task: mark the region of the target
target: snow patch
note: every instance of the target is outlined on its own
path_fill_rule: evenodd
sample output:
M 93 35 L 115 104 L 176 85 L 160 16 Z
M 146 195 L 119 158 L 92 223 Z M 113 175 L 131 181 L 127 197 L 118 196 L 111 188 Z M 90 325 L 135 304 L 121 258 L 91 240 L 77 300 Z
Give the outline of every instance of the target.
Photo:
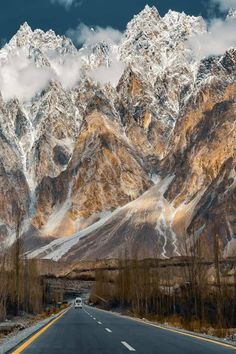
M 102 219 L 85 229 L 76 233 L 76 234 L 70 237 L 65 237 L 52 241 L 50 244 L 43 247 L 37 250 L 32 252 L 27 255 L 29 258 L 33 258 L 37 257 L 42 256 L 43 259 L 50 259 L 56 261 L 60 260 L 72 247 L 76 245 L 81 238 L 86 236 L 92 232 L 96 230 L 102 226 L 110 219 L 111 215 L 114 216 L 120 209 L 115 210 L 112 214 L 108 213 Z

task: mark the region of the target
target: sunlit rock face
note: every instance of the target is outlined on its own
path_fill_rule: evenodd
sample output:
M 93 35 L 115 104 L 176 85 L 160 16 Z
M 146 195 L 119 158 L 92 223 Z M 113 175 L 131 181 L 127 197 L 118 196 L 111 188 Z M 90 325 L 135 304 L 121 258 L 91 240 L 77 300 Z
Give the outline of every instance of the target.
M 52 232 L 54 236 L 61 235 L 71 235 L 79 229 L 84 227 L 100 219 L 102 215 L 115 209 L 122 205 L 126 204 L 131 200 L 135 199 L 151 186 L 148 171 L 139 155 L 129 143 L 123 134 L 119 124 L 102 113 L 95 110 L 86 117 L 81 127 L 80 132 L 75 143 L 73 154 L 65 171 L 55 178 L 44 178 L 37 188 L 37 205 L 35 221 L 43 222 L 43 229 L 45 234 Z M 51 216 L 49 219 L 45 218 L 45 209 Z
M 235 216 L 234 200 L 235 196 L 236 136 L 235 122 L 236 118 L 236 90 L 235 77 L 236 61 L 235 50 L 231 50 L 222 57 L 210 59 L 201 63 L 198 74 L 195 91 L 184 108 L 176 126 L 172 141 L 172 147 L 167 157 L 162 161 L 164 174 L 172 171 L 176 171 L 175 177 L 166 192 L 165 197 L 174 204 L 176 208 L 189 211 L 185 206 L 194 203 L 194 207 L 187 219 L 185 213 L 180 212 L 176 222 L 176 231 L 187 237 L 199 239 L 204 244 L 203 253 L 208 256 L 213 255 L 214 247 L 214 236 L 218 234 L 222 248 L 222 255 L 230 255 L 234 254 Z M 207 62 L 207 69 L 202 65 Z
M 235 129 L 234 125 L 235 119 L 235 85 L 236 50 L 228 51 L 222 58 L 209 59 L 207 62 L 204 61 L 200 64 L 194 91 L 183 109 L 175 128 L 172 139 L 170 150 L 167 157 L 163 161 L 163 167 L 172 170 L 177 170 L 181 172 L 172 183 L 168 193 L 169 198 L 174 199 L 179 193 L 179 186 L 185 185 L 185 194 L 180 198 L 183 200 L 197 192 L 198 189 L 209 184 L 218 174 L 221 167 L 225 161 L 234 156 L 235 150 Z M 207 71 L 202 65 L 206 63 Z M 190 167 L 192 171 L 191 175 L 189 172 Z M 226 60 L 230 57 L 230 61 Z
M 57 36 L 53 31 L 32 30 L 27 24 L 23 25 L 9 43 L 0 50 L 0 74 L 15 73 L 15 66 L 24 65 L 25 72 L 39 81 L 39 85 L 27 87 L 22 81 L 23 94 L 15 82 L 15 87 L 1 85 L 0 107 L 0 242 L 8 246 L 14 239 L 17 222 L 20 214 L 22 233 L 29 256 L 70 261 L 121 256 L 129 252 L 140 257 L 178 257 L 189 252 L 196 241 L 201 240 L 205 256 L 210 257 L 214 254 L 214 238 L 217 233 L 220 239 L 222 255 L 226 257 L 234 255 L 236 251 L 235 234 L 235 188 L 236 184 L 235 159 L 236 142 L 235 138 L 236 50 L 232 48 L 221 56 L 211 56 L 199 61 L 187 42 L 193 35 L 206 33 L 206 25 L 202 17 L 193 17 L 170 11 L 162 18 L 154 7 L 147 7 L 131 20 L 119 44 L 101 42 L 91 47 L 86 46 L 78 51 L 69 38 Z M 229 13 L 230 21 L 234 21 L 234 11 Z

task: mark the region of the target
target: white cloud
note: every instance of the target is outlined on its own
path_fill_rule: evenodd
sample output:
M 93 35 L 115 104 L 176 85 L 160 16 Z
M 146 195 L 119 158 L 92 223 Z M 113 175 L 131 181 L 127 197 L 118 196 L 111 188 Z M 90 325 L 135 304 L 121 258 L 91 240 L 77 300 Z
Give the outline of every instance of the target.
M 76 4 L 76 1 L 74 0 L 50 0 L 52 4 L 56 4 L 56 3 L 63 6 L 68 10 L 73 4 Z M 82 4 L 80 1 L 80 5 Z
M 59 56 L 54 52 L 48 53 L 48 57 L 50 61 L 51 67 L 36 67 L 35 63 L 32 60 L 28 59 L 22 51 L 18 51 L 15 55 L 9 55 L 7 63 L 0 64 L 0 92 L 2 93 L 3 99 L 7 101 L 11 99 L 16 98 L 22 101 L 28 101 L 47 86 L 50 81 L 59 81 L 65 90 L 75 88 L 79 81 L 81 76 L 82 61 L 79 55 L 73 55 Z M 111 56 L 109 66 L 101 66 L 92 70 L 88 71 L 87 75 L 92 79 L 102 85 L 110 82 L 115 88 L 124 70 L 124 64 L 119 61 L 116 57 Z
M 0 66 L 0 91 L 5 101 L 13 98 L 17 98 L 21 101 L 28 101 L 48 85 L 50 81 L 56 80 L 60 82 L 65 89 L 70 89 L 75 87 L 80 77 L 81 63 L 79 56 L 74 56 L 68 55 L 63 57 L 59 56 L 54 53 L 49 53 L 51 67 L 37 67 L 34 62 L 26 57 L 23 51 L 19 51 L 14 55 L 9 55 L 8 61 Z
M 235 37 L 236 29 L 236 20 L 232 19 L 225 20 L 219 19 L 214 19 L 210 22 L 209 27 L 207 32 L 203 34 L 191 37 L 188 42 L 190 46 L 193 50 L 197 58 L 200 60 L 205 57 L 212 55 L 219 55 L 224 54 L 226 50 L 232 47 L 236 47 L 236 35 Z
M 0 90 L 4 99 L 8 100 L 12 98 L 17 98 L 22 101 L 27 100 L 34 96 L 37 92 L 41 90 L 48 84 L 50 80 L 54 78 L 53 72 L 48 68 L 37 68 L 34 63 L 27 58 L 20 50 L 14 55 L 9 56 L 8 62 L 0 66 Z
M 98 26 L 93 29 L 83 24 L 81 24 L 75 29 L 70 29 L 67 31 L 67 35 L 78 45 L 84 45 L 88 47 L 94 46 L 96 44 L 100 42 L 105 42 L 108 44 L 114 45 L 115 44 L 119 44 L 120 41 L 122 37 L 122 33 L 118 30 L 114 29 L 110 27 L 104 28 L 102 28 Z
M 83 25 L 79 27 L 73 32 L 77 39 L 77 43 L 85 44 L 87 50 L 80 51 L 75 55 L 60 55 L 55 50 L 47 51 L 43 53 L 48 59 L 50 63 L 50 67 L 37 67 L 34 61 L 28 58 L 24 50 L 19 50 L 13 54 L 8 55 L 7 61 L 0 63 L 0 91 L 5 100 L 16 98 L 22 101 L 28 101 L 48 85 L 50 81 L 59 81 L 65 89 L 73 89 L 77 84 L 81 77 L 83 63 L 86 62 L 86 56 L 92 55 L 92 46 L 103 40 L 112 45 L 118 44 L 121 38 L 121 33 L 111 28 L 102 29 L 98 26 L 94 31 Z M 111 47 L 109 58 L 109 62 L 99 67 L 87 71 L 87 75 L 97 82 L 103 85 L 109 82 L 114 86 L 116 86 L 124 70 L 124 64 L 119 61 L 116 49 L 116 47 Z
M 110 27 L 102 28 L 98 26 L 92 29 L 87 26 L 81 23 L 76 29 L 71 29 L 67 31 L 67 35 L 78 45 L 81 45 L 88 49 L 87 54 L 89 55 L 91 49 L 98 43 L 104 42 L 111 46 L 118 45 L 120 42 L 123 34 L 119 31 Z M 104 65 L 91 70 L 88 74 L 91 78 L 102 85 L 110 83 L 114 86 L 116 86 L 124 70 L 124 64 L 118 60 L 117 55 L 110 53 L 109 58 L 110 62 L 108 66 Z
M 76 85 L 80 78 L 81 74 L 82 61 L 79 55 L 73 55 L 58 56 L 58 54 L 54 52 L 50 52 L 52 53 L 48 53 L 48 57 L 49 57 L 52 68 L 54 71 L 56 75 L 57 79 L 62 85 L 65 89 L 71 89 L 76 86 Z
M 236 0 L 211 0 L 213 4 L 218 5 L 219 5 L 220 10 L 222 11 L 226 11 L 232 8 L 232 9 L 236 9 Z
M 101 66 L 91 71 L 90 70 L 89 76 L 94 80 L 102 85 L 109 83 L 111 83 L 112 86 L 116 87 L 124 71 L 125 65 L 117 59 L 114 57 L 111 62 L 110 66 L 106 67 L 107 66 Z

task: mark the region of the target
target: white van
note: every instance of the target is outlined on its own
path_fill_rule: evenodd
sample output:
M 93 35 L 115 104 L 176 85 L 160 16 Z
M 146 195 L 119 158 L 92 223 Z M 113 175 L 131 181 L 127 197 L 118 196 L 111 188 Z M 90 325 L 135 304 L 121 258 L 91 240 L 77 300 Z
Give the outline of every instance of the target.
M 75 300 L 74 307 L 77 308 L 81 308 L 82 310 L 82 299 L 79 297 L 78 296 Z

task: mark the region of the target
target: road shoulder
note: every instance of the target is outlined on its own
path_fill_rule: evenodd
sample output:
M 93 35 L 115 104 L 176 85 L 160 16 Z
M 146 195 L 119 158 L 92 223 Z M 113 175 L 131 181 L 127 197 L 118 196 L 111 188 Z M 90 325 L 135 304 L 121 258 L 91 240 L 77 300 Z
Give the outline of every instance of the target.
M 2 343 L 0 347 L 0 354 L 4 354 L 9 353 L 15 350 L 22 344 L 28 340 L 56 319 L 60 317 L 64 312 L 68 311 L 68 309 L 64 309 L 58 313 L 47 318 L 41 321 L 36 324 L 21 331 L 15 336 L 9 339 L 6 339 L 6 342 Z
M 153 322 L 143 318 L 144 319 L 129 316 L 117 312 L 104 310 L 99 308 L 91 307 L 96 309 L 97 310 L 112 314 L 121 318 L 125 318 L 143 324 L 161 329 L 167 331 L 181 335 L 190 337 L 207 342 L 230 348 L 236 350 L 236 342 L 231 341 L 226 339 L 223 339 L 205 334 L 203 334 L 186 330 L 175 327 L 170 326 L 155 322 Z

